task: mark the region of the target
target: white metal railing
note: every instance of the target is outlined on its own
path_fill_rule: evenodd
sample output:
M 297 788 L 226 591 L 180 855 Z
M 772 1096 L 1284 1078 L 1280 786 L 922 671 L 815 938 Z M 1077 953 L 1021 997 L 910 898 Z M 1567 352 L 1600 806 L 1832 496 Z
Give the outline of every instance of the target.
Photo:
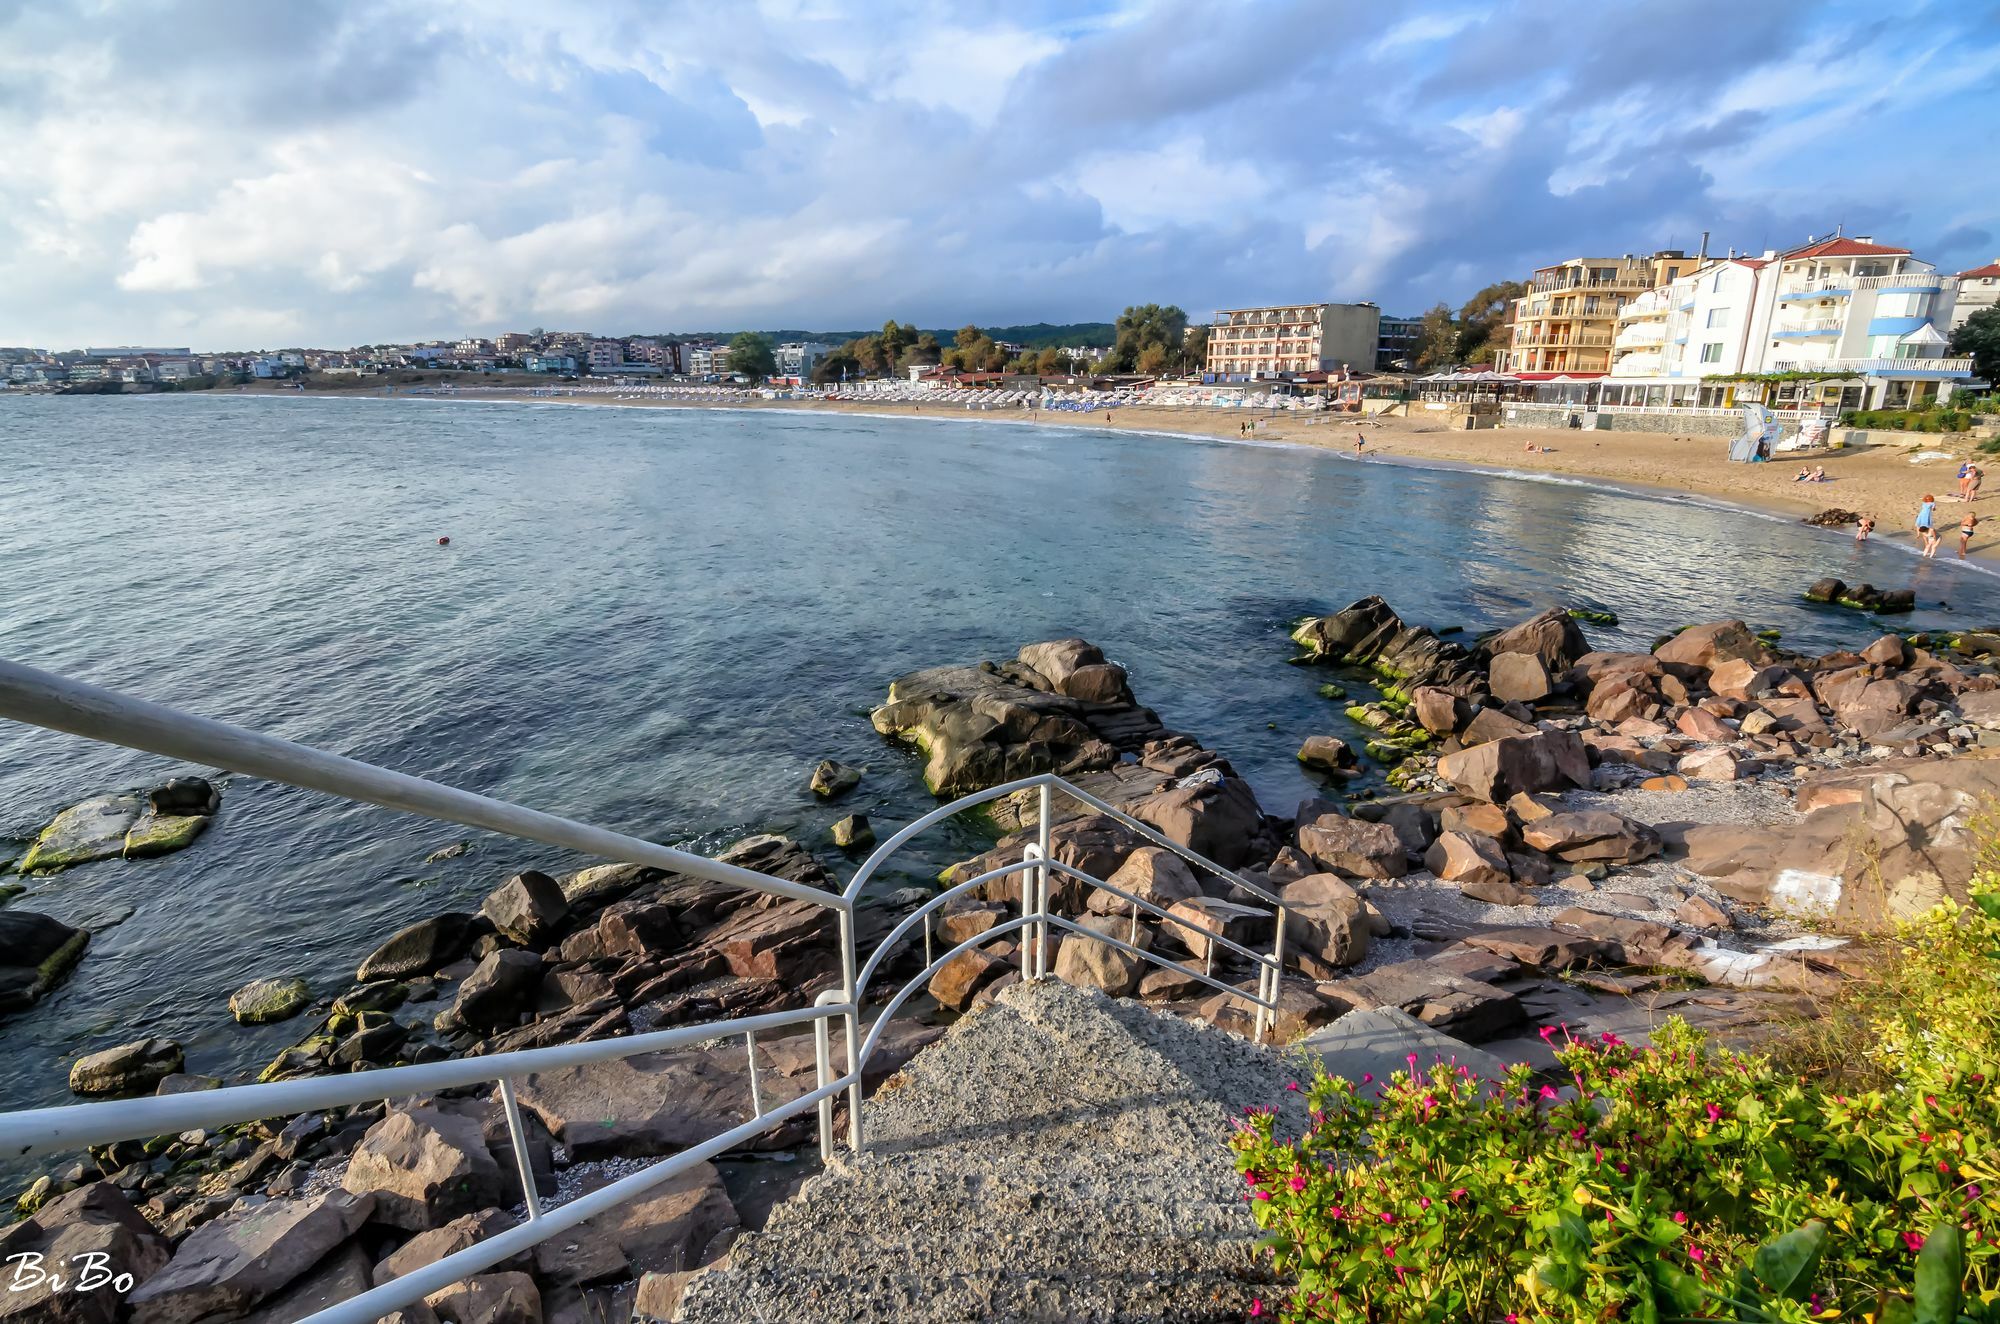
M 891 1019 L 950 959 L 1017 932 L 1023 979 L 1047 978 L 1050 929 L 1108 945 L 1144 962 L 1174 970 L 1255 1007 L 1253 1034 L 1261 1040 L 1274 1021 L 1281 987 L 1287 913 L 1282 898 L 1051 773 L 1021 779 L 941 805 L 894 834 L 866 859 L 843 891 L 832 893 L 353 760 L 0 660 L 0 717 L 189 762 L 241 772 L 354 800 L 827 907 L 837 914 L 841 983 L 808 1008 L 696 1024 L 632 1036 L 176 1095 L 94 1102 L 0 1113 L 0 1157 L 18 1158 L 246 1123 L 451 1089 L 493 1084 L 502 1104 L 523 1194 L 525 1222 L 310 1316 L 308 1324 L 367 1324 L 508 1258 L 816 1108 L 823 1159 L 834 1154 L 834 1101 L 846 1094 L 850 1150 L 861 1153 L 863 1073 Z M 529 1155 L 515 1084 L 536 1073 L 623 1059 L 741 1035 L 747 1049 L 750 1120 L 552 1210 L 542 1208 Z M 1049 855 L 1056 793 L 1116 820 L 1138 836 L 1273 907 L 1274 937 L 1266 955 Z M 1038 795 L 1037 833 L 1022 857 L 941 891 L 897 923 L 864 964 L 857 964 L 854 913 L 869 880 L 916 834 L 969 808 L 1030 789 Z M 758 1082 L 757 1034 L 809 1027 L 815 1038 L 815 1087 L 778 1106 L 766 1109 Z M 984 885 L 1019 874 L 1021 913 L 934 956 L 932 921 L 943 907 Z M 1129 941 L 1098 932 L 1050 910 L 1050 879 L 1060 875 L 1115 895 L 1130 907 Z M 920 922 L 924 930 L 924 967 L 890 995 L 864 1041 L 859 1030 L 866 988 Z M 1198 972 L 1137 945 L 1139 913 L 1204 934 L 1207 960 Z M 1243 957 L 1258 969 L 1254 995 L 1215 977 L 1217 949 Z M 845 1031 L 845 1069 L 836 1074 L 830 1043 L 835 1019 Z
M 1849 295 L 1857 278 L 1846 276 L 1833 276 L 1807 280 L 1799 280 L 1781 284 L 1778 291 L 1779 299 L 1816 296 L 1830 297 Z
M 1971 373 L 1973 360 L 1969 357 L 1922 357 L 1918 358 L 1837 358 L 1816 360 L 1774 361 L 1773 370 L 1779 372 L 1883 373 L 1922 372 Z
M 1849 283 L 1852 289 L 1858 290 L 1867 289 L 1872 290 L 1904 288 L 1915 290 L 1935 290 L 1944 288 L 1947 282 L 1954 282 L 1955 278 L 1933 273 L 1906 272 L 1900 274 L 1856 277 Z

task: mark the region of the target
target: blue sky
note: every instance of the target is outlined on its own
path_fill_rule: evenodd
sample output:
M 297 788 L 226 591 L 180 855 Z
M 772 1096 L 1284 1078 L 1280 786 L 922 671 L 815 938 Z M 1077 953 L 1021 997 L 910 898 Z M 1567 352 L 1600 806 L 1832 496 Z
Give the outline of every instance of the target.
M 1175 301 L 1194 313 L 1269 300 L 1362 299 L 1408 313 L 1557 259 L 1710 242 L 1714 251 L 1787 246 L 1842 225 L 1956 270 L 2000 257 L 2000 194 L 1992 151 L 2000 118 L 2000 0 L 1786 3 L 1781 0 L 1493 0 L 1471 5 L 1261 1 L 982 5 L 784 0 L 718 5 L 599 0 L 586 4 L 34 0 L 0 10 L 0 344 L 183 343 L 205 348 L 334 345 L 539 326 L 613 333 L 704 329 L 1107 320 L 1128 302 Z

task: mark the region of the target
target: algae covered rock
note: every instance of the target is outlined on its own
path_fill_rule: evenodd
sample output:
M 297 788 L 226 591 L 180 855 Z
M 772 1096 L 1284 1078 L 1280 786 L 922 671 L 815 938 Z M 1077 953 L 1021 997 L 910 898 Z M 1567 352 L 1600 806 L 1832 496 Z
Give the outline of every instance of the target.
M 65 809 L 40 832 L 19 865 L 20 873 L 57 870 L 113 857 L 138 858 L 161 855 L 183 849 L 206 829 L 220 804 L 220 794 L 206 778 L 175 778 L 146 792 L 123 792 L 95 797 Z
M 173 853 L 191 844 L 211 824 L 212 816 L 163 814 L 148 808 L 124 835 L 122 855 L 126 858 L 145 858 Z
M 310 998 L 309 988 L 303 979 L 295 977 L 280 977 L 255 980 L 236 991 L 229 999 L 231 1013 L 239 1024 L 252 1025 L 269 1023 L 287 1019 L 303 1010 Z
M 0 1014 L 22 1010 L 36 1003 L 70 971 L 81 957 L 90 939 L 90 934 L 43 914 L 11 908 L 0 911 Z
M 73 1064 L 68 1080 L 70 1091 L 81 1096 L 119 1095 L 152 1091 L 166 1077 L 180 1073 L 184 1066 L 184 1053 L 180 1044 L 164 1037 L 154 1037 L 120 1045 L 84 1056 Z

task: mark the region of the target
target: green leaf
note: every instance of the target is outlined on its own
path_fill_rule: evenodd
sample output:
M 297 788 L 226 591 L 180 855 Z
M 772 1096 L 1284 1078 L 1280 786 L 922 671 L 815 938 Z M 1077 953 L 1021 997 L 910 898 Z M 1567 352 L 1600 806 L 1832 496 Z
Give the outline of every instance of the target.
M 1992 919 L 2000 920 L 2000 893 L 1992 892 L 1978 892 L 1973 894 L 1972 899 L 1974 903 L 1984 915 Z
M 1884 1294 L 1875 1317 L 1877 1324 L 1915 1324 L 1916 1317 L 1910 1302 L 1905 1298 Z
M 1795 1300 L 1803 1299 L 1809 1294 L 1817 1267 L 1828 1240 L 1828 1230 L 1823 1222 L 1813 1220 L 1759 1246 L 1753 1256 L 1753 1269 L 1756 1277 L 1768 1290 Z
M 1940 1223 L 1929 1233 L 1917 1258 L 1915 1274 L 1915 1324 L 1955 1324 L 1962 1302 L 1962 1285 L 1964 1277 L 1963 1234 L 1957 1223 Z

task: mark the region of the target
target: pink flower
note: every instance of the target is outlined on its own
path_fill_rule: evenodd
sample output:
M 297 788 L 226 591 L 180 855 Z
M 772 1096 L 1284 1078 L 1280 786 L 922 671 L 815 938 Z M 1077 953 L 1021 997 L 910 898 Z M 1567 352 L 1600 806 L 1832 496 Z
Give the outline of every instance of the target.
M 1539 1031 L 1539 1035 L 1544 1041 L 1548 1041 L 1555 1033 L 1555 1027 L 1551 1026 L 1544 1026 Z
M 1258 1317 L 1264 1315 L 1264 1309 L 1261 1298 L 1253 1298 L 1249 1312 L 1250 1317 Z
M 1285 1089 L 1289 1092 L 1299 1092 L 1301 1089 L 1300 1083 L 1293 1081 L 1286 1084 Z
M 1374 1079 L 1372 1073 L 1364 1073 L 1362 1079 L 1362 1083 L 1365 1084 L 1373 1083 Z
M 1712 1123 L 1719 1121 L 1722 1115 L 1719 1106 L 1713 1103 L 1706 1104 L 1706 1112 L 1708 1120 Z
M 1272 1197 L 1271 1193 L 1263 1189 L 1259 1189 L 1254 1192 L 1253 1199 L 1264 1201 L 1269 1201 Z
M 1306 1179 L 1302 1176 L 1294 1176 L 1289 1180 L 1288 1185 L 1291 1190 L 1295 1193 L 1303 1192 L 1307 1184 Z
M 1466 1188 L 1454 1188 L 1450 1194 L 1451 1198 L 1454 1200 L 1462 1199 L 1467 1193 Z
M 1925 1241 L 1924 1235 L 1913 1232 L 1906 1232 L 1901 1235 L 1906 1249 L 1913 1253 L 1921 1251 Z
M 1519 1317 L 1517 1313 L 1510 1312 L 1505 1318 L 1505 1324 L 1519 1324 Z
M 1615 1164 L 1615 1168 L 1620 1175 L 1629 1175 L 1630 1171 L 1629 1165 L 1621 1161 Z
M 1702 1262 L 1705 1258 L 1705 1253 L 1698 1245 L 1690 1245 L 1688 1249 L 1688 1254 L 1691 1261 L 1698 1263 Z
M 1688 1221 L 1688 1217 L 1686 1213 L 1682 1211 L 1675 1211 L 1672 1215 L 1672 1219 L 1676 1224 L 1685 1225 Z
M 1392 1212 L 1385 1211 L 1380 1214 L 1380 1218 L 1383 1223 L 1387 1225 L 1393 1225 L 1396 1220 Z
M 1600 1040 L 1602 1044 L 1615 1047 L 1624 1045 L 1623 1041 L 1614 1034 L 1610 1033 L 1605 1033 L 1600 1036 Z
M 1419 1208 L 1422 1210 L 1428 1210 L 1431 1206 L 1431 1200 L 1427 1197 L 1420 1197 L 1419 1202 Z
M 1551 1086 L 1544 1084 L 1540 1089 L 1540 1097 L 1543 1099 L 1553 1099 L 1558 1097 L 1557 1091 Z

